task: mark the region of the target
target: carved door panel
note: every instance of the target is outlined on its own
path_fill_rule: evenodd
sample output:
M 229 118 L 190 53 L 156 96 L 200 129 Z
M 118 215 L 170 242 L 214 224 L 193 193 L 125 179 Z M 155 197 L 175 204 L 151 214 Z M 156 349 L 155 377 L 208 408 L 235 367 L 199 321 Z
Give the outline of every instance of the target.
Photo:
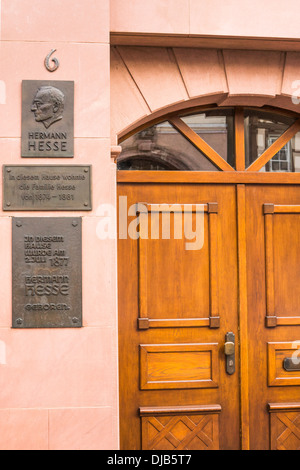
M 153 184 L 149 185 L 119 184 L 119 318 L 120 404 L 121 449 L 159 449 L 168 450 L 239 449 L 239 421 L 238 298 L 236 198 L 236 189 L 234 185 Z M 224 350 L 225 336 L 229 331 L 236 335 L 235 362 L 235 373 L 227 374 Z
M 249 356 L 250 439 L 251 449 L 300 449 L 300 359 L 299 348 L 300 344 L 300 189 L 296 186 L 247 186 L 246 191 L 246 228 L 247 250 L 248 294 Z

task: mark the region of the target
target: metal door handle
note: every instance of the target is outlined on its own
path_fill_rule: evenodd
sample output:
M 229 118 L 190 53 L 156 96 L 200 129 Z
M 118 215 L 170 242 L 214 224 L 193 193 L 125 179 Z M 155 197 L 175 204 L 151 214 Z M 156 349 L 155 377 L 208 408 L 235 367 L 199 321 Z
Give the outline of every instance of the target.
M 300 363 L 297 363 L 294 358 L 285 358 L 283 362 L 283 366 L 285 370 L 289 372 L 296 371 L 300 371 Z
M 235 373 L 235 337 L 234 333 L 230 332 L 228 332 L 225 337 L 224 354 L 225 352 L 226 360 L 226 370 L 227 374 L 231 375 Z

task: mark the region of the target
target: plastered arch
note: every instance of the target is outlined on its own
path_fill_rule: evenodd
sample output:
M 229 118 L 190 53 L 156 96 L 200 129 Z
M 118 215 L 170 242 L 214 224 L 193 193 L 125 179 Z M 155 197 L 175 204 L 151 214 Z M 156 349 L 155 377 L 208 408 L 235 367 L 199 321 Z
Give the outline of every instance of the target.
M 300 95 L 300 53 L 296 52 L 203 49 L 193 48 L 179 48 L 128 46 L 114 46 L 111 51 L 111 135 L 112 145 L 116 145 L 120 138 L 137 127 L 169 113 L 190 107 L 209 105 L 224 106 L 271 106 L 300 113 L 300 105 L 296 97 Z

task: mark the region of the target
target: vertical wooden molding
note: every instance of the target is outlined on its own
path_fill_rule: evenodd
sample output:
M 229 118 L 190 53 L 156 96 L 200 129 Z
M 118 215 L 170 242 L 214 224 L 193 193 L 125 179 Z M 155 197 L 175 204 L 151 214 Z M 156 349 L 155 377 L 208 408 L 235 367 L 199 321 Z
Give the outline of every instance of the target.
M 265 276 L 266 282 L 266 309 L 267 313 L 266 318 L 266 327 L 277 327 L 277 319 L 275 313 L 275 301 L 274 278 L 274 257 L 273 234 L 273 226 L 274 204 L 265 204 L 264 207 L 265 231 L 265 258 L 266 272 Z
M 249 378 L 248 371 L 249 367 L 248 362 L 248 315 L 247 292 L 247 276 L 246 253 L 246 197 L 245 184 L 237 184 L 237 191 L 238 245 L 238 270 L 239 292 L 239 316 L 240 338 L 240 398 L 241 420 L 241 450 L 250 450 L 249 417 Z
M 148 211 L 144 212 L 139 212 L 140 222 L 140 229 L 138 243 L 139 251 L 138 249 L 139 263 L 139 317 L 145 319 L 148 317 L 147 304 L 147 245 L 147 234 L 145 232 L 147 225 Z M 144 329 L 146 326 L 144 324 Z
M 209 249 L 210 271 L 210 328 L 220 328 L 219 305 L 219 301 L 218 292 L 219 288 L 218 271 L 218 207 L 217 203 L 208 203 L 209 235 Z
M 236 167 L 236 171 L 245 171 L 245 148 L 244 125 L 244 108 L 237 108 L 235 114 L 235 147 Z

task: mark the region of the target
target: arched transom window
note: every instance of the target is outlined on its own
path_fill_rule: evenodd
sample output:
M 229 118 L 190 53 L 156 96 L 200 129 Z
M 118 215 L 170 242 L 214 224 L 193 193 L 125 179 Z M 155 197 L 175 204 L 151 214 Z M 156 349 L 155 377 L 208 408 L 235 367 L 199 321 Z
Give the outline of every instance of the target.
M 300 120 L 296 115 L 279 113 L 275 110 L 244 108 L 216 108 L 214 109 L 190 110 L 183 113 L 167 115 L 159 121 L 157 120 L 147 127 L 143 126 L 135 133 L 124 137 L 120 142 L 123 150 L 117 161 L 118 170 L 168 171 L 172 170 L 187 171 L 225 171 L 270 172 L 300 172 Z

